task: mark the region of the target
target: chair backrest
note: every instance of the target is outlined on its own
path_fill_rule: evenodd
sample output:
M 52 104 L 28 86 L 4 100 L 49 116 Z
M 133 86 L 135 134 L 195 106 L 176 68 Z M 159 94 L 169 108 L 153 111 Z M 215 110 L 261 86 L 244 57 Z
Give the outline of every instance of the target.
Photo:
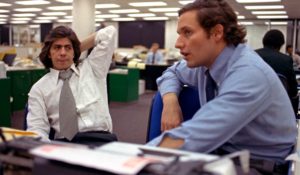
M 190 87 L 184 86 L 179 96 L 179 101 L 181 108 L 183 116 L 183 120 L 185 121 L 191 119 L 196 112 L 196 111 L 200 109 L 199 95 L 197 89 Z M 147 142 L 160 135 L 161 133 L 161 115 L 163 107 L 163 103 L 162 98 L 159 91 L 154 96 L 152 100 L 152 102 L 149 115 L 148 127 L 147 138 Z
M 290 97 L 290 98 L 292 105 L 296 118 L 299 118 L 298 114 L 299 102 L 299 97 L 297 96 L 295 97 Z M 281 74 L 277 73 L 277 74 L 285 89 L 288 94 L 290 90 L 290 87 L 288 83 L 288 81 L 286 77 L 287 76 L 285 76 Z
M 284 75 L 277 73 L 277 75 L 282 83 L 287 92 L 289 91 L 289 87 L 287 79 Z
M 7 65 L 12 66 L 14 61 L 16 57 L 16 54 L 8 54 L 6 53 L 3 58 L 3 60 Z

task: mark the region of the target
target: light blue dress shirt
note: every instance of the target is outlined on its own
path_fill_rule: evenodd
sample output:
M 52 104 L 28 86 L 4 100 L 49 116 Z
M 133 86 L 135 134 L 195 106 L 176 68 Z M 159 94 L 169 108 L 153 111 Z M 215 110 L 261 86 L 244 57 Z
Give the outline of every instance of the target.
M 163 54 L 159 51 L 157 51 L 154 53 L 151 51 L 152 52 L 148 52 L 146 60 L 146 64 L 153 64 L 152 62 L 153 56 L 153 54 L 155 54 L 154 60 L 154 64 L 157 64 L 163 63 Z
M 162 95 L 171 92 L 179 93 L 183 84 L 191 86 L 197 87 L 199 92 L 199 99 L 202 107 L 198 110 L 191 120 L 182 123 L 181 126 L 165 132 L 147 144 L 155 146 L 161 142 L 162 138 L 166 135 L 172 138 L 179 138 L 184 139 L 184 143 L 181 149 L 191 151 L 209 153 L 221 147 L 227 151 L 232 152 L 244 149 L 250 150 L 252 158 L 273 160 L 282 162 L 287 155 L 291 152 L 295 143 L 297 131 L 295 118 L 291 104 L 287 94 L 276 74 L 254 51 L 243 44 L 236 46 L 229 46 L 224 49 L 211 67 L 210 72 L 218 87 L 218 91 L 216 97 L 212 100 L 206 103 L 205 86 L 205 67 L 188 68 L 184 60 L 175 65 L 167 69 L 161 77 L 157 79 L 158 86 Z

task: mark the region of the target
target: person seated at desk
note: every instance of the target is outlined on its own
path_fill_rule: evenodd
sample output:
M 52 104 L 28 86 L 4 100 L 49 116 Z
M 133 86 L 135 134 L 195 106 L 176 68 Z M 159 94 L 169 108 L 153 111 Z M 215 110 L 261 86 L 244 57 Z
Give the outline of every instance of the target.
M 110 26 L 106 27 L 91 35 L 81 43 L 72 29 L 64 26 L 60 26 L 53 29 L 46 37 L 44 45 L 40 54 L 40 58 L 45 67 L 50 69 L 50 72 L 43 76 L 38 82 L 34 84 L 29 93 L 28 105 L 27 130 L 36 132 L 45 141 L 49 141 L 48 137 L 50 132 L 50 128 L 53 128 L 55 132 L 55 140 L 86 144 L 93 144 L 97 145 L 106 142 L 116 140 L 116 136 L 112 133 L 112 122 L 107 101 L 106 79 L 112 59 L 116 31 L 114 27 Z M 81 51 L 86 50 L 96 45 L 86 59 L 79 60 Z
M 288 55 L 293 58 L 294 67 L 298 69 L 300 68 L 300 57 L 297 53 L 293 53 L 293 49 L 292 45 L 287 45 L 286 47 L 286 51 L 287 55 Z
M 178 36 L 175 47 L 179 49 L 185 60 L 181 61 L 167 69 L 157 81 L 163 100 L 162 124 L 161 126 L 162 134 L 148 143 L 149 146 L 155 146 L 222 155 L 246 149 L 250 151 L 251 157 L 250 163 L 251 173 L 262 174 L 287 174 L 288 166 L 284 159 L 293 151 L 297 134 L 297 128 L 293 110 L 286 92 L 275 72 L 259 56 L 259 55 L 245 44 L 246 30 L 238 24 L 237 17 L 234 11 L 225 0 L 197 0 L 180 8 L 177 28 Z M 198 89 L 201 107 L 190 120 L 182 122 L 181 111 L 178 100 L 178 95 L 184 84 Z
M 159 48 L 159 44 L 157 43 L 153 43 L 151 47 L 149 52 L 147 53 L 146 64 L 159 64 L 163 63 L 163 54 L 158 50 Z
M 291 57 L 286 55 L 282 53 L 280 53 L 280 50 L 284 43 L 285 42 L 283 33 L 279 30 L 273 29 L 274 30 L 269 30 L 264 36 L 262 42 L 263 40 L 263 48 L 255 50 L 261 56 L 264 61 L 272 67 L 275 72 L 281 76 L 283 75 L 286 80 L 287 84 L 286 90 L 287 90 L 291 103 L 292 103 L 295 115 L 297 115 L 298 111 L 298 102 L 299 104 L 298 95 L 298 91 L 297 87 L 298 85 L 293 67 L 293 61 Z

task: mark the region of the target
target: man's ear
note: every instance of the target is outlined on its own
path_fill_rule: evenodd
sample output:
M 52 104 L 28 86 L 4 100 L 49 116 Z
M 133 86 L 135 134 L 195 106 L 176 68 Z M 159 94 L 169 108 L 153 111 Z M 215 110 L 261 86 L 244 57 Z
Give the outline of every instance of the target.
M 224 29 L 223 25 L 219 24 L 218 24 L 214 26 L 211 31 L 211 37 L 213 37 L 217 40 L 216 41 L 222 40 L 220 39 L 223 39 L 224 35 Z

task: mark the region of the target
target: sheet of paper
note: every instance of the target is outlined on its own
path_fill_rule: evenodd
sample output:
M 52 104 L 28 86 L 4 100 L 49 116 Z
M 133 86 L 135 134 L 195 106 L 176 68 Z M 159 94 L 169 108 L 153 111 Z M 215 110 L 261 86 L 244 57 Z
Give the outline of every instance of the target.
M 81 149 L 74 147 L 67 146 L 49 145 L 44 145 L 29 151 L 34 155 L 49 159 L 56 160 L 76 165 L 93 168 L 110 172 L 118 174 L 124 174 L 129 175 L 138 173 L 141 169 L 151 162 L 155 162 L 160 161 L 157 159 L 149 158 L 145 157 L 141 157 L 129 154 L 121 154 L 113 153 L 109 151 L 105 151 L 97 150 L 97 151 L 90 149 Z

